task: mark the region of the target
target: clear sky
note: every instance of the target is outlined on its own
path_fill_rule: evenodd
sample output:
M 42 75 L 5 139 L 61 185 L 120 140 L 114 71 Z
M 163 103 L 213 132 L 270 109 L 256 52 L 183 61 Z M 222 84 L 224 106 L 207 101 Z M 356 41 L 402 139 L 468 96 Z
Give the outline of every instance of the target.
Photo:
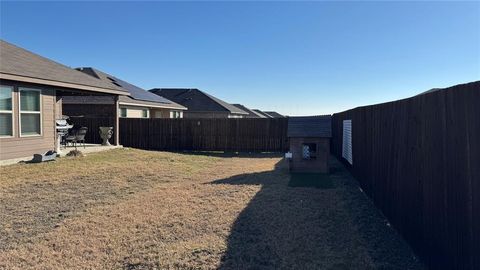
M 332 113 L 358 106 L 388 101 L 411 96 L 434 87 L 444 87 L 480 79 L 480 2 L 195 2 L 152 2 L 22 3 L 1 2 L 0 34 L 2 39 L 72 67 L 92 66 L 146 89 L 157 87 L 187 87 L 198 88 L 231 103 L 241 103 L 249 107 L 275 111 L 291 115 L 304 115 Z

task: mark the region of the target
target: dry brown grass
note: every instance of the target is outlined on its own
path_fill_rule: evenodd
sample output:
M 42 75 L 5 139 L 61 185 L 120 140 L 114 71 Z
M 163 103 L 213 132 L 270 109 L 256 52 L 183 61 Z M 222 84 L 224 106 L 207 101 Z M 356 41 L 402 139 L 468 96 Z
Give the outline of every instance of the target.
M 65 158 L 52 163 L 38 164 L 22 164 L 0 168 L 0 268 L 11 269 L 243 269 L 292 269 L 366 269 L 377 268 L 390 269 L 421 268 L 407 245 L 385 223 L 381 216 L 357 188 L 355 181 L 342 169 L 331 176 L 335 188 L 327 189 L 288 187 L 289 174 L 277 165 L 281 159 L 270 155 L 232 156 L 199 155 L 119 149 L 73 159 Z

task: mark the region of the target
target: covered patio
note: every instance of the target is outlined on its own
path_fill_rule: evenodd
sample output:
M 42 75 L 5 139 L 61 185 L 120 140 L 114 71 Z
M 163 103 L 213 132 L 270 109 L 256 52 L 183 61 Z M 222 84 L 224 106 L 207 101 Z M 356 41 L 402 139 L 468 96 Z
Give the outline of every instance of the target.
M 119 95 L 91 92 L 76 90 L 61 90 L 57 92 L 57 122 L 57 152 L 62 156 L 74 149 L 78 149 L 84 153 L 96 152 L 121 147 L 119 140 Z M 111 127 L 113 133 L 109 141 L 110 145 L 102 145 L 102 139 L 100 133 L 100 127 Z M 81 141 L 75 143 L 69 142 L 65 143 L 65 139 L 69 137 L 75 140 L 75 132 L 83 128 L 83 134 L 77 136 Z M 58 124 L 64 118 L 70 128 L 67 133 L 62 131 Z M 85 103 L 73 106 L 68 102 L 73 99 L 84 99 Z
M 66 113 L 63 111 L 62 98 L 73 95 L 97 96 L 105 96 L 112 100 L 112 105 L 108 115 L 111 121 L 107 123 L 99 123 L 113 128 L 111 142 L 115 145 L 119 145 L 118 132 L 119 120 L 118 100 L 120 95 L 130 95 L 128 91 L 117 85 L 106 83 L 99 79 L 26 50 L 2 40 L 0 44 L 0 55 L 2 62 L 0 69 L 0 82 L 2 86 L 0 96 L 2 108 L 2 119 L 0 127 L 0 160 L 7 162 L 11 160 L 29 160 L 36 154 L 42 155 L 53 152 L 52 150 L 61 151 L 60 146 L 61 139 L 59 130 L 56 120 L 61 120 Z M 98 135 L 98 127 L 89 127 L 85 135 Z M 88 140 L 88 136 L 86 136 L 85 143 L 101 143 Z M 77 125 L 86 126 L 79 120 L 75 120 Z

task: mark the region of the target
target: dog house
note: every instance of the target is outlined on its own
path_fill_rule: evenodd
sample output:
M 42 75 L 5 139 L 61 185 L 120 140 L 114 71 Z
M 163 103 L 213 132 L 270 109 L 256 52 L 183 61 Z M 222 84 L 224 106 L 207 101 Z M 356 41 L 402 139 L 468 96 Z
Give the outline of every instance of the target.
M 289 167 L 291 172 L 329 173 L 329 167 L 330 144 L 331 132 L 331 115 L 325 116 L 297 117 L 289 117 L 288 124 L 288 130 L 287 134 L 289 139 L 290 152 L 289 159 Z

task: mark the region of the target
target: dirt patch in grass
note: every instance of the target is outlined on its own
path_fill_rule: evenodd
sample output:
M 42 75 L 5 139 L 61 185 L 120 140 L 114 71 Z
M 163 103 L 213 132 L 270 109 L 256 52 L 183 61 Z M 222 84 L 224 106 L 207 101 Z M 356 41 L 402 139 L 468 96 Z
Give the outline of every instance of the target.
M 342 169 L 329 177 L 333 188 L 289 187 L 290 178 L 279 157 L 270 155 L 229 155 L 197 153 L 195 155 L 119 149 L 91 155 L 78 159 L 61 159 L 52 163 L 8 166 L 1 168 L 0 187 L 0 216 L 4 217 L 0 221 L 0 268 L 11 269 L 153 269 L 299 269 L 422 269 L 407 245 L 385 222 L 383 218 L 359 190 L 354 180 Z

